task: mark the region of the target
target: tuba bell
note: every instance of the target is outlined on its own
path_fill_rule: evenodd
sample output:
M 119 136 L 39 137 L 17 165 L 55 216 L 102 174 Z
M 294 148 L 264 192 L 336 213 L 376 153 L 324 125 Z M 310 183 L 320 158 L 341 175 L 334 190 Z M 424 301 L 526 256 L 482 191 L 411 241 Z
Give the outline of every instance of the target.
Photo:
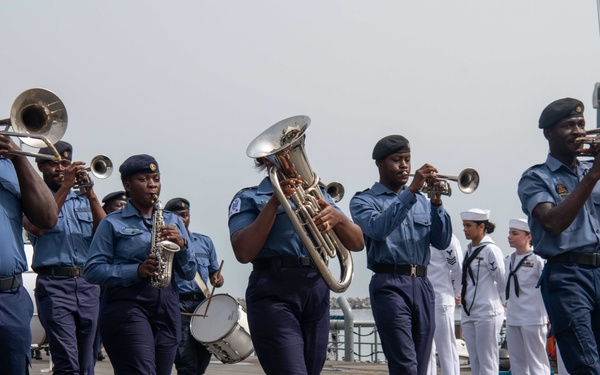
M 338 293 L 345 291 L 350 285 L 353 274 L 353 262 L 350 252 L 341 242 L 333 230 L 322 234 L 314 223 L 312 219 L 321 209 L 318 203 L 318 199 L 324 199 L 320 189 L 319 177 L 311 169 L 304 150 L 305 132 L 310 123 L 310 118 L 306 116 L 294 116 L 279 122 L 270 127 L 253 140 L 247 148 L 247 155 L 252 158 L 266 158 L 275 166 L 269 167 L 269 177 L 275 193 L 316 267 L 331 290 Z M 294 210 L 280 187 L 280 179 L 298 178 L 302 179 L 302 184 L 294 186 L 295 191 L 290 197 L 296 208 Z M 329 259 L 337 256 L 340 264 L 341 276 L 337 280 L 332 274 L 328 267 Z M 338 190 L 341 185 L 335 185 Z
M 67 114 L 66 109 L 62 101 L 53 93 L 47 89 L 39 88 L 32 88 L 21 93 L 14 101 L 10 112 L 10 118 L 6 119 L 0 120 L 0 126 L 5 125 L 4 131 L 0 131 L 0 135 L 5 135 L 18 137 L 22 143 L 35 148 L 47 147 L 52 151 L 53 155 L 48 155 L 23 151 L 16 151 L 10 152 L 10 154 L 30 156 L 49 159 L 60 162 L 61 158 L 53 144 L 60 140 L 66 131 L 67 127 Z M 12 125 L 13 131 L 7 131 Z

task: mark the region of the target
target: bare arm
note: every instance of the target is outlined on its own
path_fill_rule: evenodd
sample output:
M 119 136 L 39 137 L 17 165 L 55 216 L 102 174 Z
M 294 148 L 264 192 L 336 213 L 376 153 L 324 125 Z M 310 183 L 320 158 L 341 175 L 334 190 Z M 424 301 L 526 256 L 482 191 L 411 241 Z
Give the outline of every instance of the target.
M 364 247 L 364 240 L 362 231 L 359 226 L 350 221 L 342 212 L 330 205 L 325 200 L 319 200 L 319 205 L 321 206 L 321 210 L 313 219 L 316 225 L 320 228 L 322 232 L 327 232 L 332 228 L 345 247 L 352 251 L 361 251 Z
M 256 258 L 262 249 L 268 237 L 276 218 L 279 201 L 274 193 L 263 209 L 259 214 L 253 223 L 242 229 L 234 233 L 231 237 L 232 246 L 237 260 L 241 263 L 246 263 L 250 262 Z M 283 192 L 286 197 L 290 197 L 295 190 L 292 186 L 296 183 L 301 184 L 301 180 L 294 179 L 282 180 L 280 184 Z
M 13 165 L 15 169 L 19 184 L 21 193 L 21 202 L 23 213 L 39 226 L 39 227 L 49 229 L 55 226 L 57 221 L 57 212 L 55 202 L 50 191 L 44 182 L 33 168 L 25 156 L 15 155 L 8 154 L 10 152 L 19 150 L 15 143 L 7 135 L 0 135 L 0 155 L 12 160 Z

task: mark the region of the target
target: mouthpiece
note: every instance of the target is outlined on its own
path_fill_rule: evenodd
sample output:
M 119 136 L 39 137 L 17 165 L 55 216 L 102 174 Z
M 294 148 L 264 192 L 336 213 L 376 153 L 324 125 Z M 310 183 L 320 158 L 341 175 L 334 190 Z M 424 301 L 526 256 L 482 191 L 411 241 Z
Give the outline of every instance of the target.
M 152 203 L 155 204 L 159 201 L 159 198 L 157 194 L 153 194 L 152 199 Z

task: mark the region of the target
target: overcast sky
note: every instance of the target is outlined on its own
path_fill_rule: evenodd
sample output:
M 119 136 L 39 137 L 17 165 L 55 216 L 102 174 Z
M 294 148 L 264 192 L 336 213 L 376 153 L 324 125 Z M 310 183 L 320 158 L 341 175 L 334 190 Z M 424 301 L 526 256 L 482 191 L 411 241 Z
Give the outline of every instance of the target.
M 546 159 L 547 144 L 536 124 L 542 110 L 550 101 L 570 95 L 585 102 L 588 128 L 596 127 L 596 111 L 592 106 L 592 91 L 600 76 L 600 43 L 597 6 L 594 0 L 464 1 L 169 1 L 2 1 L 0 111 L 6 118 L 18 93 L 35 86 L 53 90 L 65 103 L 70 121 L 64 140 L 74 145 L 74 159 L 89 162 L 95 154 L 107 154 L 118 167 L 130 154 L 149 153 L 158 159 L 162 175 L 162 202 L 179 195 L 189 199 L 192 207 L 191 230 L 211 236 L 224 263 L 225 284 L 220 291 L 243 298 L 251 266 L 239 264 L 232 253 L 227 224 L 228 204 L 239 189 L 258 184 L 263 176 L 253 169 L 253 161 L 244 154 L 249 143 L 266 128 L 287 117 L 307 114 L 313 121 L 307 132 L 306 152 L 314 171 L 325 181 L 343 182 L 347 193 L 339 205 L 349 216 L 348 203 L 354 193 L 369 187 L 379 178 L 371 154 L 375 142 L 388 134 L 402 134 L 412 142 L 413 170 L 428 162 L 444 174 L 455 175 L 468 166 L 477 169 L 482 180 L 479 189 L 471 195 L 461 194 L 453 182 L 454 194 L 443 201 L 453 220 L 454 232 L 466 247 L 459 212 L 473 207 L 489 209 L 497 228 L 492 237 L 507 255 L 511 250 L 506 239 L 509 219 L 523 216 L 515 188 L 523 170 Z M 369 277 L 365 252 L 354 254 L 355 277 L 345 297 L 367 297 Z M 95 180 L 98 197 L 122 188 L 118 172 L 106 180 Z

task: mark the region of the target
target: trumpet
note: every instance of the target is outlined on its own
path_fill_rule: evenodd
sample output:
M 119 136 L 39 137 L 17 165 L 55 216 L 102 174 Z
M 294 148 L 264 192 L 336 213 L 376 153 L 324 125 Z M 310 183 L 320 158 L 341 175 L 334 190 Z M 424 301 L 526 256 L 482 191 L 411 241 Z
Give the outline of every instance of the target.
M 100 154 L 95 156 L 90 163 L 90 167 L 83 169 L 85 170 L 80 171 L 75 182 L 74 189 L 79 189 L 80 193 L 85 193 L 89 187 L 91 187 L 95 184 L 89 175 L 90 173 L 99 179 L 105 179 L 109 177 L 112 173 L 113 169 L 113 164 L 111 160 L 105 155 Z
M 342 200 L 344 196 L 345 192 L 344 186 L 340 183 L 336 181 L 335 181 L 328 183 L 325 187 L 326 191 L 330 196 L 335 203 L 336 203 Z
M 422 193 L 426 193 L 430 199 L 437 194 L 451 196 L 452 194 L 452 190 L 449 181 L 453 181 L 457 182 L 459 190 L 463 193 L 470 194 L 474 192 L 478 187 L 480 180 L 478 172 L 472 168 L 466 168 L 460 172 L 458 176 L 451 176 L 439 174 L 434 174 L 432 177 L 435 182 L 439 182 L 441 184 L 435 185 L 427 182 L 421 190 Z M 414 174 L 409 174 L 403 171 L 403 175 L 414 176 Z
M 14 101 L 10 112 L 10 118 L 0 120 L 0 126 L 5 126 L 4 130 L 0 131 L 0 135 L 5 135 L 18 137 L 24 144 L 37 148 L 47 147 L 52 151 L 52 155 L 48 155 L 23 151 L 13 151 L 9 154 L 37 157 L 56 161 L 60 161 L 61 157 L 54 146 L 54 144 L 61 139 L 66 131 L 67 125 L 67 114 L 66 109 L 63 103 L 55 94 L 48 90 L 41 88 L 32 88 L 21 93 Z M 11 126 L 14 131 L 8 131 Z

